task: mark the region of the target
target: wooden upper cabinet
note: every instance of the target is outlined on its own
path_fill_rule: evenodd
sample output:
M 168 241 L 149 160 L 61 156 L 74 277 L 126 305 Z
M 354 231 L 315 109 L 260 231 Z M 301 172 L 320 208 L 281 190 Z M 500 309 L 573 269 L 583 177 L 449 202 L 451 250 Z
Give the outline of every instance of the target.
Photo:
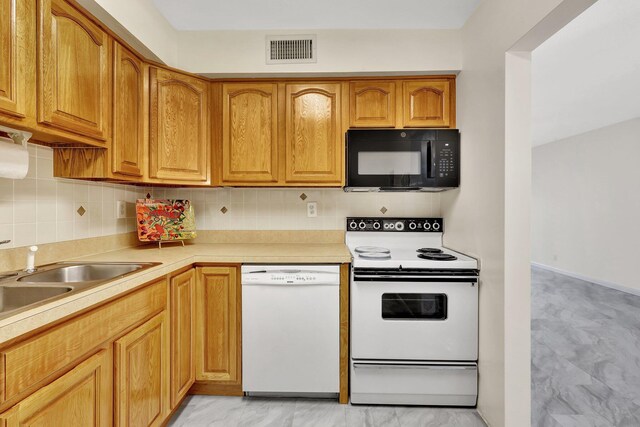
M 115 342 L 114 346 L 115 398 L 114 425 L 123 427 L 127 426 L 158 426 L 162 424 L 169 413 L 168 376 L 169 372 L 168 349 L 168 325 L 164 311 Z
M 113 76 L 113 126 L 112 149 L 112 173 L 135 177 L 139 177 L 143 175 L 145 133 L 144 106 L 145 84 L 144 65 L 142 61 L 127 49 L 118 43 L 114 43 Z
M 343 179 L 342 175 L 343 163 L 343 142 L 341 104 L 341 83 L 328 83 L 324 84 L 287 84 L 285 98 L 285 155 L 286 183 L 297 183 L 327 185 L 340 185 Z
M 396 83 L 393 81 L 355 81 L 350 83 L 350 92 L 349 96 L 350 104 L 350 127 L 388 127 L 393 128 L 396 124 Z
M 243 183 L 255 183 L 274 182 L 278 181 L 278 113 L 277 84 L 268 84 L 238 83 L 234 84 L 224 84 L 222 88 L 223 105 L 222 112 L 222 183 L 226 184 Z
M 455 127 L 455 102 L 452 102 L 452 80 L 434 80 L 412 81 L 403 81 L 403 127 Z
M 171 301 L 170 306 L 171 314 L 170 318 L 171 326 L 171 373 L 170 384 L 171 408 L 175 408 L 187 393 L 195 380 L 195 281 L 195 268 L 171 277 L 170 284 Z
M 84 15 L 63 0 L 38 0 L 38 69 L 39 73 L 38 96 L 38 122 L 47 125 L 103 141 L 108 140 L 111 103 L 111 41 L 108 35 Z
M 70 426 L 105 427 L 112 425 L 112 364 L 110 352 L 103 350 L 81 363 L 70 371 L 50 384 L 38 390 L 4 413 L 0 415 L 0 425 L 8 427 Z
M 193 182 L 203 182 L 209 180 L 209 126 L 208 85 L 206 81 L 183 74 L 159 68 L 152 67 L 150 71 L 150 124 L 149 147 L 149 174 L 151 178 L 168 181 Z
M 33 97 L 29 90 L 35 82 L 35 60 L 34 56 L 35 48 L 35 5 L 32 1 L 16 0 L 0 0 L 0 114 L 15 120 L 22 120 L 30 113 L 35 113 L 27 110 L 27 97 Z
M 196 379 L 231 385 L 241 385 L 241 299 L 238 267 L 199 267 L 196 290 L 196 328 L 197 332 L 196 349 Z

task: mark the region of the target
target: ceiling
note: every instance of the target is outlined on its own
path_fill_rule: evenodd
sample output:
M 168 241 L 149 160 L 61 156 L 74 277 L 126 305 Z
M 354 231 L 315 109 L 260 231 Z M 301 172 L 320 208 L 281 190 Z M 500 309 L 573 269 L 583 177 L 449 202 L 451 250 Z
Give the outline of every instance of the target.
M 592 6 L 534 51 L 532 55 L 533 115 L 532 141 L 534 146 L 547 143 L 631 119 L 640 117 L 640 24 L 640 0 L 599 0 Z
M 152 0 L 155 5 L 176 30 L 279 30 L 350 29 L 456 29 L 462 27 L 481 0 L 325 0 L 321 1 L 299 0 L 238 0 L 234 1 L 212 0 Z

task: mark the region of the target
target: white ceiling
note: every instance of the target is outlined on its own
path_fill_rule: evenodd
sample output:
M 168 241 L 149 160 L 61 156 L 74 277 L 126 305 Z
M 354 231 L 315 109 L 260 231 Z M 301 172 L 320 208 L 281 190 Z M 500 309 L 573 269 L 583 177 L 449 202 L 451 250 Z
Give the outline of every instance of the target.
M 600 0 L 533 52 L 532 58 L 533 102 L 533 122 L 532 137 L 533 145 L 540 145 L 634 118 L 640 117 L 640 0 Z
M 481 0 L 296 0 L 238 0 L 234 1 L 214 0 L 154 0 L 152 1 L 173 27 L 179 30 L 247 30 L 348 29 L 456 29 L 462 27 Z

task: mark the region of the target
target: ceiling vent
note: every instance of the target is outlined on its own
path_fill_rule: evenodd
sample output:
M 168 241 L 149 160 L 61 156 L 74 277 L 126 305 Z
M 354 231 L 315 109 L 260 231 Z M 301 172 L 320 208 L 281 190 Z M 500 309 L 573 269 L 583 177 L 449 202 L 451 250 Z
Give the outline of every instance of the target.
M 291 35 L 281 36 L 269 35 L 266 40 L 266 64 L 286 64 L 313 63 L 317 63 L 316 52 L 316 35 Z

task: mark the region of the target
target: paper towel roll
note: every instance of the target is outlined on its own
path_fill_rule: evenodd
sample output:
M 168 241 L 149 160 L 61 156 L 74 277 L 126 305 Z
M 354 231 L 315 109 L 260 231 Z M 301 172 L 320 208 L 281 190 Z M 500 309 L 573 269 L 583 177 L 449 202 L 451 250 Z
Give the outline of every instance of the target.
M 27 148 L 21 145 L 16 144 L 9 138 L 0 137 L 0 177 L 14 179 L 23 179 L 27 175 L 29 166 L 29 154 Z

